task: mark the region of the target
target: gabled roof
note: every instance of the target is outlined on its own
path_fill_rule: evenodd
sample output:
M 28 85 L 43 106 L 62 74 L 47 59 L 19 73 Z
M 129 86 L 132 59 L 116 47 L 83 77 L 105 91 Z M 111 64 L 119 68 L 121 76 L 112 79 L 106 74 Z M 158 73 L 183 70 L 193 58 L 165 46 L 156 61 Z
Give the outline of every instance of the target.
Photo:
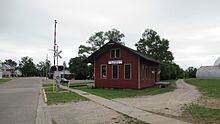
M 157 60 L 151 58 L 137 51 L 125 46 L 126 45 L 123 45 L 117 42 L 111 41 L 110 41 L 107 43 L 99 49 L 96 51 L 86 59 L 83 61 L 86 63 L 93 63 L 96 58 L 100 56 L 105 52 L 111 48 L 115 45 L 117 45 L 133 53 L 134 54 L 139 56 L 145 60 L 157 63 L 159 64 L 160 62 Z
M 16 68 L 14 67 L 13 67 L 7 64 L 2 64 L 2 65 L 1 69 L 5 70 L 6 69 L 14 70 Z

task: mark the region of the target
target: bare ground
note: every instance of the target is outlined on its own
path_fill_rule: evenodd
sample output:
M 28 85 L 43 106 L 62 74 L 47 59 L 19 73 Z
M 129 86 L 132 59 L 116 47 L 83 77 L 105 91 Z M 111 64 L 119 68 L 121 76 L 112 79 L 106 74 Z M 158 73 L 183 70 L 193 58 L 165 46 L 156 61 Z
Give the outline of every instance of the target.
M 202 106 L 205 106 L 209 108 L 215 109 L 219 109 L 220 111 L 220 101 L 216 99 L 206 96 L 204 96 L 200 97 L 200 98 L 196 103 Z
M 82 102 L 68 103 L 55 105 L 51 105 L 47 107 L 47 108 L 51 114 L 52 117 L 54 121 L 56 121 L 57 124 L 127 124 L 127 123 L 131 124 L 135 124 L 136 120 L 133 119 L 125 116 L 112 110 L 100 105 L 95 103 L 91 101 L 80 101 Z
M 174 91 L 162 94 L 150 96 L 145 96 L 130 98 L 118 98 L 113 100 L 127 105 L 134 106 L 143 110 L 151 111 L 156 113 L 160 113 L 167 114 L 175 116 L 180 116 L 182 113 L 181 108 L 186 104 L 188 104 L 197 100 L 201 95 L 201 93 L 193 86 L 186 83 L 181 79 L 176 82 L 177 86 L 177 89 Z

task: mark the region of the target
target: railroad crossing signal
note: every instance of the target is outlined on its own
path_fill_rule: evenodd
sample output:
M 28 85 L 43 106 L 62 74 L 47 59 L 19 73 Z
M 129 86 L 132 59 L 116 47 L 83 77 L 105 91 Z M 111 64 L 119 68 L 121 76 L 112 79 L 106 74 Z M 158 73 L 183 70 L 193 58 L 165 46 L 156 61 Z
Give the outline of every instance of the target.
M 58 52 L 56 50 L 55 53 L 55 57 L 57 57 L 62 58 L 60 54 L 62 51 L 62 50 Z

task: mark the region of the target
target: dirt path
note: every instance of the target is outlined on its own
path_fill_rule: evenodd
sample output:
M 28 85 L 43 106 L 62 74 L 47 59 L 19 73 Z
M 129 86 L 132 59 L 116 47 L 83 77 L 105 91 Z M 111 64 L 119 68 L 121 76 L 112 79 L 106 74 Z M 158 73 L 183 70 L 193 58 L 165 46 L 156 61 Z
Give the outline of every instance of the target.
M 151 96 L 146 96 L 130 98 L 121 98 L 115 99 L 113 100 L 127 105 L 134 106 L 141 109 L 149 111 L 157 112 L 177 116 L 181 114 L 181 109 L 179 108 L 185 104 L 191 103 L 192 102 L 198 99 L 201 95 L 199 91 L 193 86 L 186 83 L 181 79 L 176 82 L 177 86 L 177 88 L 175 91 L 157 95 Z

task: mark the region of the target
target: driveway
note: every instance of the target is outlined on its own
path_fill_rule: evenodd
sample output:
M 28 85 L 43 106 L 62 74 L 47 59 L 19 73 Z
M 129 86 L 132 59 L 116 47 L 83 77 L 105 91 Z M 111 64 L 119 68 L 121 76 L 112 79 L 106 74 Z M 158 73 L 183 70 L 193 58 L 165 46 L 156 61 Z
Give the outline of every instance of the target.
M 181 79 L 176 82 L 177 85 L 177 89 L 175 91 L 157 95 L 150 96 L 146 96 L 130 98 L 121 98 L 115 99 L 113 100 L 127 105 L 136 107 L 141 109 L 158 113 L 171 114 L 169 115 L 179 116 L 181 113 L 181 107 L 185 104 L 187 104 L 197 100 L 201 95 L 199 91 L 195 87 L 184 82 L 185 81 Z
M 16 78 L 18 79 L 14 79 L 11 81 L 0 85 L 0 123 L 3 124 L 35 124 L 36 115 L 37 111 L 38 100 L 40 88 L 40 78 Z

